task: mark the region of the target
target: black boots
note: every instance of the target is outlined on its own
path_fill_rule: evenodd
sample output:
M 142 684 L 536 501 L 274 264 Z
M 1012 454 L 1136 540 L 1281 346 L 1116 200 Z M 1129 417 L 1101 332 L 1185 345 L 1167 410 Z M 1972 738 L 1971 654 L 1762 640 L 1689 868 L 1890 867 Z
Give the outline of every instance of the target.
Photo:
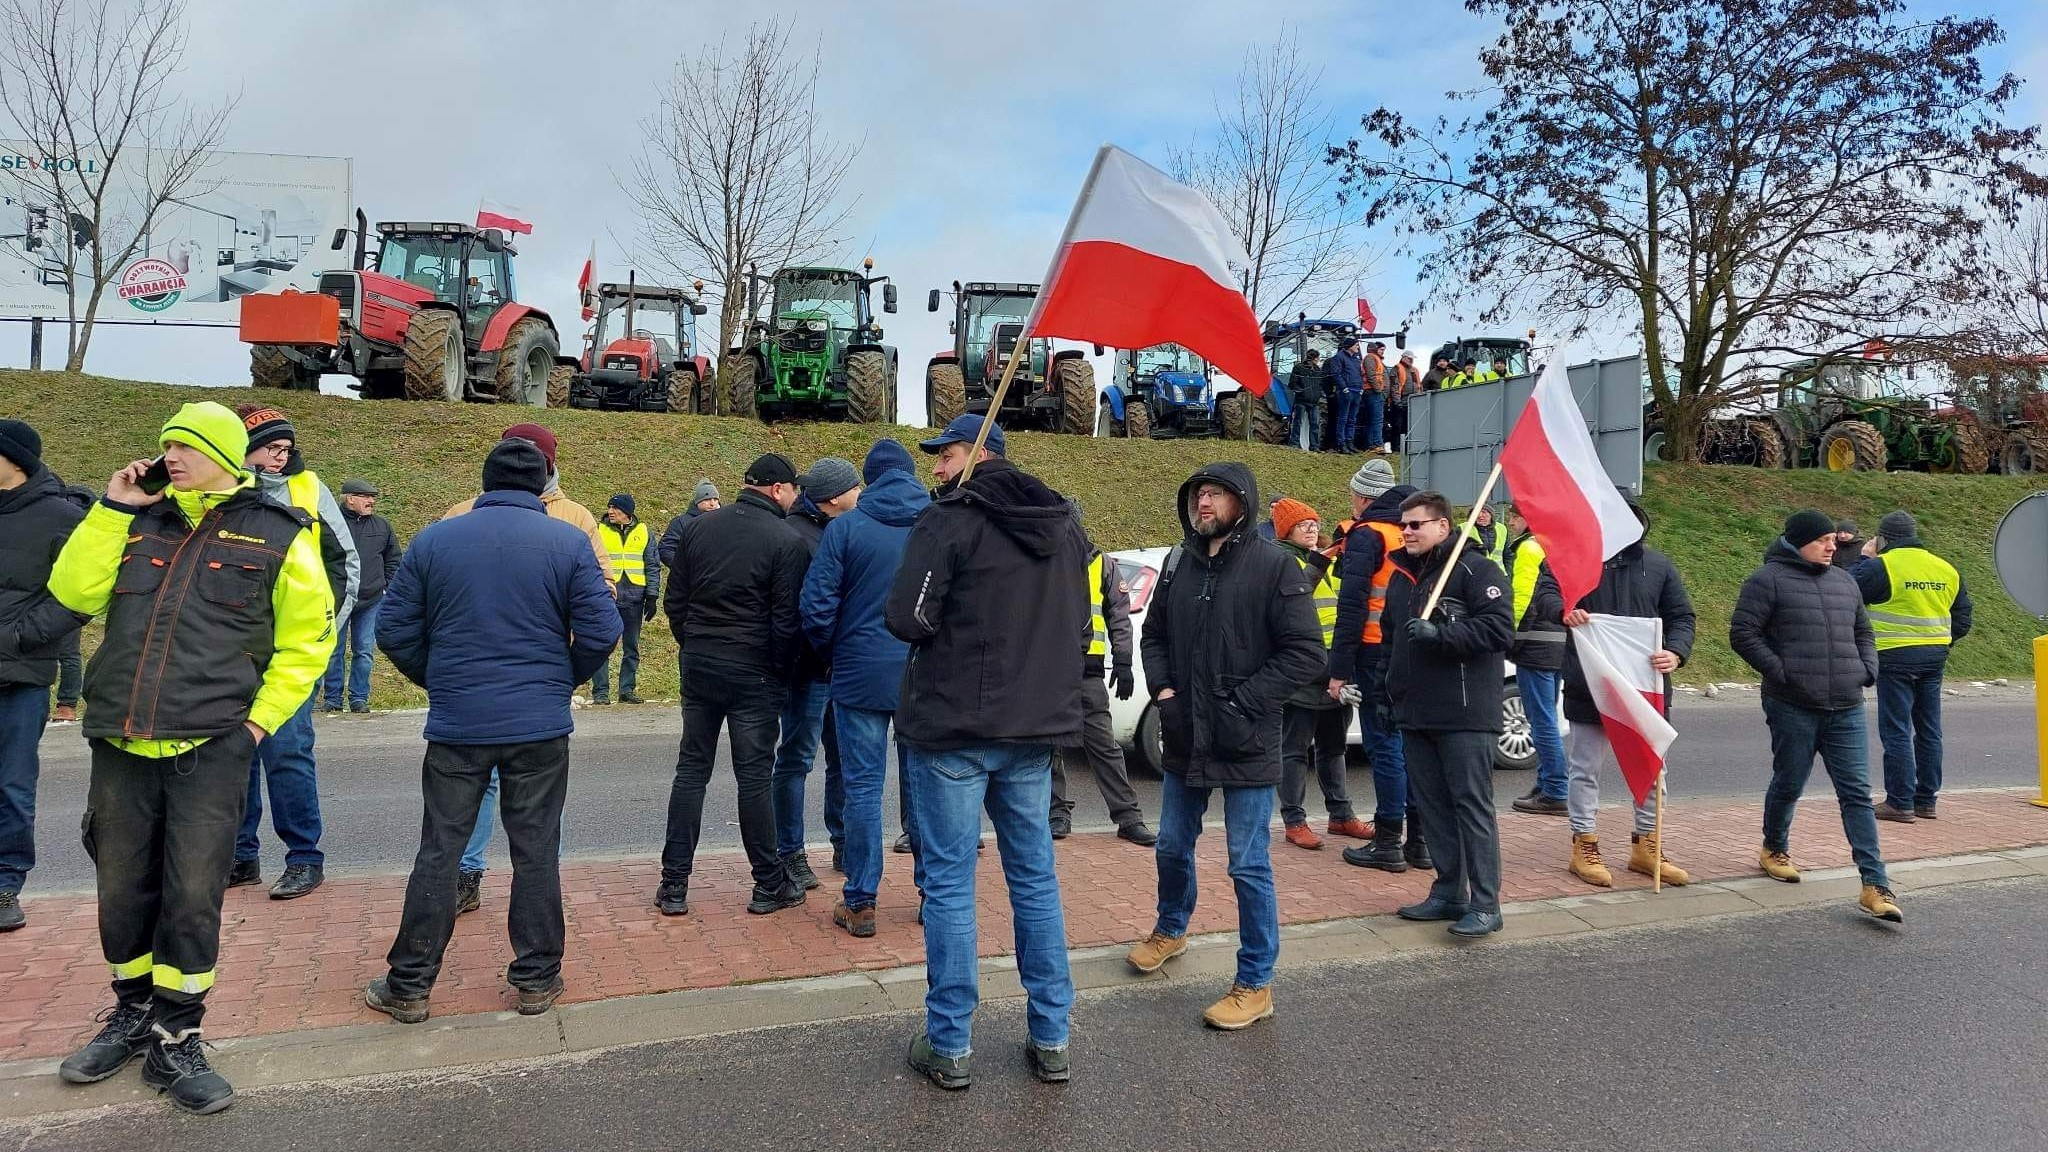
M 1406 872 L 1412 864 L 1403 856 L 1402 845 L 1403 821 L 1376 821 L 1373 838 L 1369 844 L 1345 849 L 1342 857 L 1349 864 L 1397 873 Z M 1418 836 L 1410 841 L 1411 845 L 1420 842 Z
M 1424 839 L 1420 822 L 1411 820 L 1408 825 L 1408 835 L 1404 851 L 1404 858 L 1409 867 L 1424 871 L 1434 871 L 1434 866 Z
M 798 885 L 807 891 L 821 887 L 821 882 L 808 863 L 807 855 L 803 852 L 796 852 L 782 858 L 783 867 L 789 881 Z
M 457 895 L 456 912 L 457 916 L 478 910 L 480 906 L 480 886 L 483 875 L 482 871 L 463 871 L 459 874 Z
M 292 864 L 287 866 L 277 883 L 270 889 L 269 896 L 275 900 L 288 900 L 304 896 L 320 886 L 324 879 L 324 869 L 321 865 Z
M 197 1028 L 185 1029 L 175 1041 L 160 1029 L 154 1029 L 153 1042 L 148 1046 L 141 1078 L 145 1084 L 169 1095 L 172 1102 L 181 1109 L 202 1115 L 218 1112 L 233 1104 L 234 1092 L 227 1080 L 212 1069 L 204 1052 L 204 1043 Z
M 142 1054 L 155 1038 L 147 1001 L 140 1003 L 122 1003 L 102 1014 L 105 1026 L 91 1041 L 63 1061 L 59 1069 L 59 1077 L 67 1083 L 86 1084 L 102 1081 L 120 1071 L 131 1059 Z

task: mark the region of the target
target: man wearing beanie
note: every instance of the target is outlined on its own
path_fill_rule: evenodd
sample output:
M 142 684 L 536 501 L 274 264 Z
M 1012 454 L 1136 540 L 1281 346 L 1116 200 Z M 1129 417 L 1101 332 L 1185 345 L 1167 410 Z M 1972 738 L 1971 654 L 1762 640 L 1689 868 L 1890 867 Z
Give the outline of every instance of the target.
M 617 582 L 615 588 L 622 629 L 620 647 L 619 702 L 633 705 L 644 701 L 636 693 L 639 664 L 639 639 L 643 621 L 652 619 L 659 612 L 661 569 L 657 544 L 645 524 L 637 519 L 635 498 L 629 493 L 611 496 L 600 531 Z M 597 668 L 591 685 L 594 704 L 609 704 L 609 658 Z
M 721 496 L 717 487 L 707 478 L 701 478 L 692 493 L 689 506 L 683 512 L 672 518 L 660 539 L 658 549 L 661 564 L 665 569 L 672 564 L 676 547 L 683 529 L 689 521 L 721 506 Z
M 272 899 L 293 899 L 314 891 L 324 880 L 324 855 L 319 846 L 322 829 L 315 758 L 314 697 L 310 694 L 291 719 L 260 743 L 250 765 L 249 793 L 228 886 L 260 883 L 260 835 L 263 795 L 267 780 L 274 829 L 286 848 L 285 869 L 269 893 Z M 269 405 L 245 404 L 235 408 L 250 442 L 244 461 L 265 499 L 305 512 L 313 519 L 309 531 L 325 563 L 336 608 L 337 647 L 348 629 L 361 581 L 361 565 L 353 535 L 329 488 L 305 465 L 287 414 Z
M 679 647 L 683 730 L 670 797 L 656 906 L 663 915 L 687 915 L 689 885 L 701 829 L 704 798 L 715 764 L 720 729 L 726 729 L 737 787 L 738 823 L 754 881 L 748 912 L 763 916 L 804 902 L 806 886 L 790 876 L 776 850 L 773 766 L 779 722 L 803 647 L 797 603 L 808 560 L 806 545 L 787 518 L 798 497 L 798 474 L 788 458 L 770 452 L 749 465 L 736 503 L 690 521 L 681 536 L 663 602 Z
M 550 473 L 537 446 L 517 438 L 500 441 L 483 465 L 481 495 L 467 514 L 426 527 L 407 550 L 381 608 L 378 643 L 398 671 L 428 692 L 421 843 L 407 886 L 398 932 L 387 955 L 388 973 L 364 989 L 364 1004 L 405 1024 L 424 1021 L 463 894 L 459 859 L 488 789 L 499 786 L 514 870 L 507 915 L 514 959 L 506 972 L 522 1015 L 545 1013 L 564 989 L 560 974 L 565 929 L 557 863 L 569 763 L 572 693 L 606 659 L 621 632 L 620 614 L 586 539 L 578 530 L 546 515 L 542 498 Z
M 1900 822 L 1934 818 L 1942 777 L 1941 696 L 1946 661 L 1951 645 L 1969 635 L 1974 607 L 1962 576 L 1954 565 L 1925 548 L 1916 521 L 1910 513 L 1899 509 L 1883 516 L 1877 538 L 1864 545 L 1862 561 L 1852 570 L 1872 625 L 1878 660 L 1878 714 L 1886 796 L 1876 809 L 1877 818 Z
M 247 794 L 250 759 L 261 740 L 288 722 L 313 691 L 334 642 L 333 598 L 306 513 L 264 499 L 243 463 L 247 434 L 234 412 L 215 402 L 186 404 L 160 430 L 161 470 L 140 459 L 118 471 L 58 555 L 48 587 L 67 608 L 86 616 L 106 613 L 106 632 L 86 674 L 84 731 L 92 759 L 84 836 L 96 866 L 99 931 L 117 1002 L 100 1033 L 59 1068 L 66 1082 L 89 1083 L 112 1076 L 137 1054 L 147 1054 L 142 1079 L 191 1112 L 212 1113 L 232 1104 L 233 1088 L 210 1068 L 201 1038 L 205 996 L 215 983 L 222 901 Z
M 39 769 L 38 745 L 49 716 L 49 689 L 68 641 L 74 644 L 81 620 L 49 593 L 51 566 L 89 505 L 40 462 L 41 438 L 29 424 L 13 420 L 0 420 L 0 537 L 7 545 L 0 549 L 0 933 L 18 929 L 26 922 L 18 898 L 35 860 L 35 803 Z
M 1836 552 L 1833 562 L 1836 566 L 1853 572 L 1864 556 L 1863 549 L 1868 542 L 1860 538 L 1858 526 L 1853 520 L 1843 519 L 1835 524 Z
M 1845 832 L 1862 882 L 1859 907 L 1882 920 L 1903 920 L 1882 860 L 1868 777 L 1863 690 L 1878 680 L 1878 659 L 1872 629 L 1856 579 L 1831 564 L 1837 544 L 1833 520 L 1814 509 L 1793 514 L 1765 554 L 1764 563 L 1743 584 L 1729 624 L 1730 647 L 1762 676 L 1762 703 L 1772 742 L 1773 772 L 1764 803 L 1760 868 L 1773 879 L 1796 883 L 1801 875 L 1789 856 L 1789 840 L 1794 810 L 1819 754 L 1834 785 Z
M 1327 693 L 1327 671 L 1289 697 L 1283 709 L 1282 774 L 1278 795 L 1287 842 L 1303 849 L 1319 849 L 1323 842 L 1309 826 L 1304 801 L 1311 760 L 1322 795 L 1329 834 L 1369 841 L 1372 828 L 1356 816 L 1349 797 L 1345 756 L 1351 706 Z M 1341 586 L 1336 557 L 1319 552 L 1320 517 L 1312 506 L 1284 497 L 1272 507 L 1277 541 L 1300 563 L 1314 581 L 1312 591 L 1326 656 L 1334 636 Z

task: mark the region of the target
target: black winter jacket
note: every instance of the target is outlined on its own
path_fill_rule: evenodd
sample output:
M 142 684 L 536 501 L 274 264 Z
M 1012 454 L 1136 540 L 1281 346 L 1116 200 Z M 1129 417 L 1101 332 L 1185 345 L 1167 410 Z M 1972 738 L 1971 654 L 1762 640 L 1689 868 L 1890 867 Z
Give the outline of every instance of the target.
M 1081 694 L 1089 610 L 1086 573 L 1090 549 L 1078 518 L 1062 495 L 1003 458 L 980 463 L 968 483 L 949 485 L 915 521 L 885 606 L 885 622 L 891 634 L 911 645 L 895 720 L 901 740 L 920 749 L 941 750 L 991 743 L 1077 745 L 1084 721 Z
M 1397 726 L 1404 731 L 1501 731 L 1505 670 L 1504 655 L 1512 643 L 1514 627 L 1509 582 L 1492 560 L 1466 545 L 1432 617 L 1441 630 L 1436 644 L 1421 644 L 1407 637 L 1407 624 L 1419 615 L 1449 556 L 1454 541 L 1448 540 L 1419 558 L 1403 550 L 1395 554 L 1383 621 L 1388 664 L 1384 684 Z
M 91 503 L 90 495 L 68 486 L 45 466 L 30 474 L 21 486 L 0 492 L 0 584 L 0 684 L 46 687 L 56 680 L 58 651 L 64 638 L 80 628 L 83 619 L 58 602 L 48 591 L 48 581 L 55 558 Z
M 1373 500 L 1346 536 L 1340 571 L 1341 581 L 1338 610 L 1331 650 L 1332 678 L 1357 680 L 1356 665 L 1361 661 L 1383 659 L 1385 644 L 1365 645 L 1361 639 L 1368 612 L 1371 580 L 1385 559 L 1384 543 L 1377 531 L 1365 526 L 1368 521 L 1399 526 L 1401 504 L 1417 490 L 1410 485 L 1397 485 Z
M 786 521 L 786 513 L 769 498 L 749 489 L 728 505 L 686 523 L 662 601 L 684 662 L 696 659 L 745 668 L 785 684 L 791 681 L 802 645 L 798 607 L 799 595 L 809 559 L 802 540 Z
M 1860 706 L 1864 688 L 1876 683 L 1878 664 L 1873 635 L 1855 579 L 1843 569 L 1806 560 L 1781 537 L 1768 548 L 1763 565 L 1742 585 L 1730 622 L 1730 647 L 1763 676 L 1763 693 L 1811 709 L 1837 710 Z
M 1288 697 L 1328 672 L 1308 572 L 1280 545 L 1255 534 L 1253 520 L 1259 504 L 1255 481 L 1246 465 L 1225 461 L 1196 472 L 1181 488 L 1177 502 L 1186 537 L 1150 599 L 1141 641 L 1147 684 L 1154 696 L 1173 688 L 1172 698 L 1158 701 L 1165 770 L 1183 777 L 1189 787 L 1251 787 L 1276 785 L 1281 779 L 1282 709 Z M 1209 555 L 1208 541 L 1196 535 L 1189 515 L 1190 499 L 1198 485 L 1214 483 L 1234 491 L 1247 511 L 1215 556 Z
M 814 557 L 830 519 L 806 496 L 800 495 L 787 516 L 786 522 L 802 543 L 805 569 L 807 574 L 810 561 Z M 803 684 L 829 679 L 830 664 L 805 637 L 799 635 L 799 651 L 793 667 L 792 683 Z
M 1695 639 L 1696 617 L 1686 589 L 1673 564 L 1665 555 L 1638 542 L 1623 549 L 1604 564 L 1600 583 L 1576 606 L 1590 613 L 1660 619 L 1663 624 L 1663 647 L 1680 657 L 1681 665 L 1690 658 Z M 1563 683 L 1563 712 L 1573 723 L 1598 723 L 1601 717 L 1591 697 L 1574 641 L 1567 647 Z M 1541 612 L 1544 619 L 1561 624 L 1564 608 L 1557 584 L 1547 565 L 1539 579 L 1531 613 Z M 1665 712 L 1668 716 L 1674 695 L 1668 675 L 1664 679 Z
M 387 519 L 374 513 L 359 515 L 343 507 L 343 517 L 355 542 L 360 564 L 360 581 L 357 599 L 358 606 L 368 606 L 377 602 L 388 589 L 390 579 L 395 575 L 401 559 L 401 551 L 394 529 Z

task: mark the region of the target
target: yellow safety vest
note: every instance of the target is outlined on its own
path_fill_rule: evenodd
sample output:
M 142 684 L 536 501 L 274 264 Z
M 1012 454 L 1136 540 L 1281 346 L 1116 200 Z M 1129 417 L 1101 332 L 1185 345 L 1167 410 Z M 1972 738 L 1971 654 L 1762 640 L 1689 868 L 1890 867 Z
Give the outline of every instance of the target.
M 307 513 L 312 520 L 307 532 L 317 549 L 320 543 L 319 535 L 322 525 L 319 501 L 320 481 L 312 470 L 304 470 L 286 479 L 286 491 L 291 505 Z
M 617 527 L 607 522 L 602 525 L 608 541 L 616 538 L 620 542 L 607 548 L 618 580 L 638 586 L 645 586 L 646 578 L 644 557 L 649 533 L 646 524 L 636 522 L 630 530 L 622 534 Z
M 1330 648 L 1333 643 L 1341 582 L 1337 561 L 1333 559 L 1314 588 L 1314 602 L 1325 648 Z
M 1108 654 L 1108 637 L 1102 589 L 1104 573 L 1103 553 L 1095 552 L 1088 566 L 1088 581 L 1090 604 L 1090 632 L 1086 654 L 1091 657 L 1102 658 Z
M 1512 595 L 1511 599 L 1514 623 L 1519 628 L 1533 598 L 1533 594 L 1545 556 L 1542 546 L 1532 535 L 1516 545 L 1511 576 Z
M 1867 610 L 1878 650 L 1917 646 L 1948 645 L 1951 641 L 1951 611 L 1960 589 L 1960 575 L 1951 564 L 1923 548 L 1907 547 L 1882 552 L 1878 558 L 1888 574 L 1892 598 Z

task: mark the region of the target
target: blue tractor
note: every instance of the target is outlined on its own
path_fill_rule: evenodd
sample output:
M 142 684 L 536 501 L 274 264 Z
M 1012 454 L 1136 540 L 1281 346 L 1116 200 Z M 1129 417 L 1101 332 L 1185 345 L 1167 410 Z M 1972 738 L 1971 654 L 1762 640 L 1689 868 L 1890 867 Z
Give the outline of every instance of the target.
M 1143 349 L 1118 351 L 1113 382 L 1104 389 L 1098 408 L 1096 435 L 1162 439 L 1216 437 L 1221 429 L 1208 363 L 1189 350 L 1174 344 L 1162 344 Z
M 1264 332 L 1272 383 L 1267 397 L 1256 399 L 1243 392 L 1251 408 L 1254 437 L 1268 443 L 1286 443 L 1291 433 L 1292 413 L 1288 384 L 1293 368 L 1313 348 L 1325 365 L 1344 339 L 1371 340 L 1391 340 L 1397 350 L 1407 348 L 1407 329 L 1389 333 L 1364 331 L 1356 321 L 1336 318 L 1308 319 L 1304 313 L 1291 323 L 1267 322 Z M 1307 446 L 1314 450 L 1328 446 L 1335 429 L 1326 418 L 1324 432 L 1326 444 Z M 1226 436 L 1231 435 L 1230 420 L 1226 420 Z

